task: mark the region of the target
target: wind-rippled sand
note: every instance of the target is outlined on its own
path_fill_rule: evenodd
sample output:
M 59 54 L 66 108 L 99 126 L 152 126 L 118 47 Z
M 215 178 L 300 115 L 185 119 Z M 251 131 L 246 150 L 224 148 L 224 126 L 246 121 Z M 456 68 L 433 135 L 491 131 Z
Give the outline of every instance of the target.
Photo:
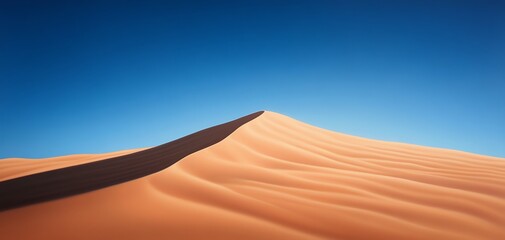
M 320 129 L 272 112 L 267 112 L 244 125 L 221 142 L 188 156 L 165 170 L 139 179 L 71 197 L 0 212 L 0 239 L 462 239 L 505 239 L 505 159 L 489 157 L 456 151 L 363 139 Z M 14 159 L 0 161 L 0 180 L 106 158 L 84 155 L 72 157 L 72 161 L 57 161 L 49 159 L 46 164 L 18 164 L 27 160 Z M 119 152 L 106 157 L 129 153 Z

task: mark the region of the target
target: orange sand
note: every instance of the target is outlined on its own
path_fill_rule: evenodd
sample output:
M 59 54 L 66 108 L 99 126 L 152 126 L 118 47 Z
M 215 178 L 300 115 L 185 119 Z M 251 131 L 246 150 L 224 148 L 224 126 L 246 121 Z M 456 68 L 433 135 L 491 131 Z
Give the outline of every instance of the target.
M 371 140 L 340 134 L 314 127 L 275 113 L 266 112 L 258 118 L 244 125 L 223 141 L 189 156 L 163 171 L 132 181 L 84 194 L 16 209 L 0 212 L 0 235 L 2 239 L 462 239 L 505 239 L 505 159 L 483 156 L 456 151 Z M 0 165 L 0 176 L 14 176 L 15 172 L 25 173 L 37 171 L 38 165 L 25 164 L 13 169 L 9 167 L 12 163 L 1 160 Z M 40 165 L 42 172 L 48 166 Z M 67 166 L 64 161 L 60 167 Z

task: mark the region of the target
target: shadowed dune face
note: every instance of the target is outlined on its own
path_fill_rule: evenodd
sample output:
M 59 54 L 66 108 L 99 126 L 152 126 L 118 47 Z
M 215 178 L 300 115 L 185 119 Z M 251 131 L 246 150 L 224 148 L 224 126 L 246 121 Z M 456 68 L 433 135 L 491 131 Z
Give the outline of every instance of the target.
M 242 126 L 223 141 L 190 155 L 163 171 L 135 180 L 80 195 L 10 210 L 0 213 L 0 236 L 5 239 L 259 239 L 505 239 L 505 159 L 489 157 L 455 151 L 369 140 L 336 133 L 314 127 L 275 113 L 265 112 L 261 116 Z M 0 161 L 0 176 L 5 176 L 3 167 Z M 21 166 L 18 172 L 24 172 Z
M 126 150 L 108 153 L 98 154 L 80 154 L 57 157 L 42 159 L 9 158 L 0 160 L 0 181 L 2 181 L 32 174 L 61 168 L 87 163 L 125 155 L 144 150 L 143 148 L 139 149 Z

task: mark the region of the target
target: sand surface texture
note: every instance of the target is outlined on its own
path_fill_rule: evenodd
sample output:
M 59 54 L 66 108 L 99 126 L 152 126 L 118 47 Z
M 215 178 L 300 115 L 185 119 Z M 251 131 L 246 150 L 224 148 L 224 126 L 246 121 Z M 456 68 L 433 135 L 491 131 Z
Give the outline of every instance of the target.
M 221 142 L 194 153 L 162 171 L 134 180 L 86 193 L 0 212 L 0 235 L 2 239 L 462 239 L 505 239 L 505 159 L 489 157 L 456 151 L 364 139 L 320 129 L 272 112 L 265 113 L 242 126 Z M 25 168 L 36 171 L 37 166 L 21 165 L 14 171 L 0 162 L 0 176 L 13 176 L 14 172 L 26 173 Z

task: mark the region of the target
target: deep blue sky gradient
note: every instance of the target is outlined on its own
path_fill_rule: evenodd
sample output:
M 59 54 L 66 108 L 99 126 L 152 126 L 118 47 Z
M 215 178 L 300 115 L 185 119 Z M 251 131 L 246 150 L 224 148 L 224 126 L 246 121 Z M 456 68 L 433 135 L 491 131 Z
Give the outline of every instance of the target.
M 455 149 L 489 155 L 505 157 L 505 1 L 286 1 L 81 1 L 50 2 L 52 1 L 0 1 L 0 157 L 46 157 L 77 153 L 96 153 L 158 145 L 207 127 L 259 110 L 272 110 L 323 128 L 364 137 Z

